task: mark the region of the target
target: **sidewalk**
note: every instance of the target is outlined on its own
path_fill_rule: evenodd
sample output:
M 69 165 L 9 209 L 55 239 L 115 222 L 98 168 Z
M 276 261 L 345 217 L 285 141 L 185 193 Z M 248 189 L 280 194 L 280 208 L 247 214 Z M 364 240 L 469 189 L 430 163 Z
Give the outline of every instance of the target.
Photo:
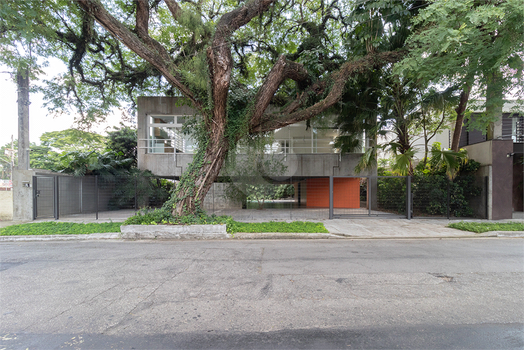
M 524 231 L 503 232 L 499 231 L 493 231 L 482 233 L 463 231 L 447 227 L 450 223 L 462 221 L 489 222 L 488 220 L 477 220 L 473 219 L 463 220 L 431 219 L 414 219 L 410 220 L 404 219 L 378 218 L 356 218 L 354 219 L 312 220 L 324 224 L 330 234 L 314 233 L 236 233 L 233 239 L 410 239 L 433 238 L 468 238 L 491 237 L 524 237 Z M 57 240 L 93 240 L 120 239 L 120 233 L 106 233 L 104 234 L 77 235 L 31 236 L 0 236 L 0 241 Z M 515 219 L 511 220 L 502 220 L 497 222 L 520 222 L 524 223 L 524 219 Z M 59 220 L 63 221 L 88 222 L 103 222 L 94 220 L 76 220 Z M 257 221 L 267 221 L 271 220 L 265 215 L 260 215 Z M 0 222 L 0 227 L 4 227 L 15 222 Z
M 350 238 L 448 238 L 471 237 L 524 236 L 524 231 L 503 232 L 497 231 L 493 231 L 482 233 L 476 233 L 467 231 L 463 231 L 447 227 L 450 223 L 463 221 L 484 222 L 490 222 L 487 220 L 458 220 L 436 219 L 383 219 L 367 218 L 365 219 L 329 220 L 323 221 L 325 226 L 331 233 L 341 235 Z M 524 226 L 524 220 L 501 220 L 500 222 L 522 222 Z

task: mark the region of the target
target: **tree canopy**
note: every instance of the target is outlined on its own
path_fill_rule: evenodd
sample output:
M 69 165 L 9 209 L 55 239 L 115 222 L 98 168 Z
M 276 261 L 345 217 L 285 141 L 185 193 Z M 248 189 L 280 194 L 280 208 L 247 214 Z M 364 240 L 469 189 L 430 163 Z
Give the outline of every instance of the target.
M 472 127 L 481 130 L 501 117 L 503 101 L 505 94 L 521 101 L 524 97 L 524 3 L 519 0 L 452 0 L 431 1 L 412 21 L 421 29 L 410 37 L 407 43 L 409 55 L 395 68 L 399 71 L 410 72 L 418 79 L 425 79 L 437 84 L 456 84 L 462 88 L 461 100 L 457 109 L 458 120 L 453 139 L 453 149 L 457 151 L 462 121 L 471 90 L 476 93 L 477 100 L 484 101 L 475 108 L 487 111 L 473 121 Z

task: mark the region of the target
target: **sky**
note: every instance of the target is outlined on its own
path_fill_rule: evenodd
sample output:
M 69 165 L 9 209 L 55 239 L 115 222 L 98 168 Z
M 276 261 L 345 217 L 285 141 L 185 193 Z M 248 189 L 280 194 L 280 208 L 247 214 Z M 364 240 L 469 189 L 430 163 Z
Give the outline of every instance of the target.
M 18 118 L 17 95 L 17 88 L 10 74 L 4 73 L 10 69 L 0 65 L 0 114 L 2 123 L 0 129 L 0 147 L 11 141 L 12 134 L 16 140 L 18 137 Z M 44 103 L 42 94 L 31 93 L 30 96 L 29 119 L 29 136 L 30 142 L 40 143 L 39 137 L 45 132 L 64 130 L 73 127 L 74 115 L 62 115 L 55 118 L 47 114 L 47 109 L 43 105 Z M 109 115 L 105 123 L 94 126 L 91 131 L 103 134 L 106 128 L 119 125 L 121 118 L 120 114 Z M 48 75 L 42 78 L 49 79 L 59 72 L 65 70 L 65 66 L 57 60 L 52 60 L 49 66 L 43 70 Z

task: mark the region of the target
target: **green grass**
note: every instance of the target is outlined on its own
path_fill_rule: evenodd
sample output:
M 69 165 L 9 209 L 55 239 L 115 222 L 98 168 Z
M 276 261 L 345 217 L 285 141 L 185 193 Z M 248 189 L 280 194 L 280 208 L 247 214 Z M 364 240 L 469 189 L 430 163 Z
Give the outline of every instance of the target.
M 84 234 L 114 232 L 120 232 L 120 227 L 123 223 L 75 223 L 50 221 L 45 222 L 22 224 L 9 226 L 0 229 L 0 236 L 25 235 L 45 235 L 68 234 Z M 230 219 L 211 222 L 212 224 L 223 223 L 227 223 L 227 232 L 232 234 L 240 232 L 253 233 L 266 233 L 270 232 L 291 233 L 329 233 L 322 223 L 304 222 L 298 221 L 289 223 L 283 222 L 273 222 L 251 223 L 238 222 Z M 199 224 L 209 224 L 210 222 L 199 222 Z
M 306 222 L 297 221 L 289 223 L 285 222 L 273 222 L 251 223 L 233 221 L 228 223 L 228 232 L 233 233 L 241 232 L 250 233 L 267 233 L 271 232 L 290 233 L 329 233 L 322 223 Z
M 67 234 L 84 234 L 97 233 L 120 232 L 120 227 L 123 223 L 75 223 L 50 221 L 51 222 L 45 222 L 22 224 L 9 226 L 0 229 L 0 235 L 4 236 L 19 235 L 44 235 Z
M 473 232 L 480 233 L 491 231 L 524 231 L 524 224 L 515 222 L 501 223 L 489 223 L 467 222 L 460 222 L 456 223 L 452 223 L 447 227 L 449 227 L 461 230 Z
M 172 216 L 170 211 L 163 209 L 145 209 L 138 212 L 133 216 L 127 219 L 124 224 L 127 225 L 145 225 L 168 224 L 180 224 L 184 225 L 197 224 L 227 224 L 227 232 L 232 234 L 240 232 L 251 233 L 271 233 L 275 232 L 284 233 L 329 233 L 322 223 L 304 222 L 298 221 L 289 223 L 283 222 L 275 222 L 247 223 L 234 221 L 231 216 L 219 216 L 213 215 L 209 216 L 204 214 L 196 215 L 190 215 L 179 217 Z

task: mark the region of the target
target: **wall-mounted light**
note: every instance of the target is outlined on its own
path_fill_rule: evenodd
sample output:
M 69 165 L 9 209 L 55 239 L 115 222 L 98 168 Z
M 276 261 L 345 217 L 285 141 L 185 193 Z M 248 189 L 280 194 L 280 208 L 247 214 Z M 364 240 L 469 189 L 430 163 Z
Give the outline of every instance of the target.
M 515 153 L 513 152 L 511 153 L 507 153 L 507 157 L 509 158 L 515 155 Z

